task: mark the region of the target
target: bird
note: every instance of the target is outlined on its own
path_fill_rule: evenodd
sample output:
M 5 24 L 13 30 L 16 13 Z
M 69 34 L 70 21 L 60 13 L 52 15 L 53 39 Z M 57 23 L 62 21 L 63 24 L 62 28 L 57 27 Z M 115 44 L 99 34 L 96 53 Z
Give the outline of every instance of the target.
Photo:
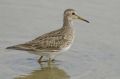
M 55 57 L 59 54 L 69 49 L 71 46 L 74 40 L 75 36 L 74 32 L 75 32 L 72 25 L 74 24 L 72 24 L 74 20 L 81 20 L 86 22 L 89 23 L 89 21 L 83 18 L 78 15 L 76 10 L 69 8 L 71 9 L 66 9 L 63 14 L 63 26 L 58 29 L 44 34 L 30 41 L 20 44 L 19 44 L 12 46 L 7 47 L 6 49 L 10 49 L 21 50 L 30 52 L 34 54 L 40 55 L 40 58 L 38 60 L 39 63 L 45 62 L 42 60 L 44 56 L 47 56 L 48 59 L 47 62 L 49 61 L 49 62 L 54 60 Z

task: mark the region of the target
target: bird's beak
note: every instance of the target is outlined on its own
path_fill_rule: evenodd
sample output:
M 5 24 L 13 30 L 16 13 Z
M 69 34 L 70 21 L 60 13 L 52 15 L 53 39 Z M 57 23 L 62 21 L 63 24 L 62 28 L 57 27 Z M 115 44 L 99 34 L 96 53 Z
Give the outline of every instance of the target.
M 88 23 L 91 23 L 89 21 L 77 15 L 75 16 L 79 17 L 77 18 Z

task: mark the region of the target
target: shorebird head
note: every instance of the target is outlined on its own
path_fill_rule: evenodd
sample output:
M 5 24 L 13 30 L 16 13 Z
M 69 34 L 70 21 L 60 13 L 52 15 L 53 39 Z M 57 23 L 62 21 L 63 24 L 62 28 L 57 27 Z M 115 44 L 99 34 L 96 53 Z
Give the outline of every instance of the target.
M 66 9 L 64 12 L 64 20 L 66 18 L 70 21 L 71 21 L 75 19 L 79 19 L 88 23 L 90 22 L 85 19 L 77 15 L 77 12 L 73 9 Z

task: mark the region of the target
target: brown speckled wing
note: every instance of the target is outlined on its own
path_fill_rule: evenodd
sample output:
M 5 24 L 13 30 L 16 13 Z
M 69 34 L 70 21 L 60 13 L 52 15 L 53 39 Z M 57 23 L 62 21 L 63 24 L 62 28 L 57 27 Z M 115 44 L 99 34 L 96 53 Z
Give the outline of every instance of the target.
M 62 45 L 63 45 L 66 40 L 64 38 L 64 34 L 60 32 L 62 31 L 60 28 L 59 30 L 53 31 L 49 33 L 47 33 L 33 40 L 26 43 L 13 46 L 7 48 L 9 49 L 12 48 L 10 49 L 24 50 L 29 51 L 33 51 L 42 50 L 40 51 L 45 50 L 43 51 L 47 50 L 45 51 L 49 50 L 48 51 L 60 50 Z
M 40 36 L 37 38 L 33 40 L 26 43 L 13 46 L 7 48 L 10 49 L 24 50 L 29 51 L 44 51 L 42 50 L 47 51 L 55 51 L 60 50 L 65 47 L 69 46 L 69 45 L 71 42 L 73 37 L 71 36 L 74 36 L 70 34 L 73 34 L 71 30 L 69 29 L 66 30 L 62 28 L 55 31 L 52 31 L 52 32 L 44 34 L 45 35 Z

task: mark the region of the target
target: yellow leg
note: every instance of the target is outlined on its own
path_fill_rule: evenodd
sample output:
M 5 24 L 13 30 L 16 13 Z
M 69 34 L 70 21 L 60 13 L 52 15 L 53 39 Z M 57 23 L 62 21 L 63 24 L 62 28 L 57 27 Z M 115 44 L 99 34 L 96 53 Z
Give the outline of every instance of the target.
M 38 60 L 39 63 L 43 62 L 42 61 L 43 56 L 41 56 Z
M 52 59 L 52 62 L 56 61 L 54 60 L 56 59 Z
M 49 57 L 48 64 L 50 64 L 52 60 L 51 61 L 51 57 L 50 59 Z

